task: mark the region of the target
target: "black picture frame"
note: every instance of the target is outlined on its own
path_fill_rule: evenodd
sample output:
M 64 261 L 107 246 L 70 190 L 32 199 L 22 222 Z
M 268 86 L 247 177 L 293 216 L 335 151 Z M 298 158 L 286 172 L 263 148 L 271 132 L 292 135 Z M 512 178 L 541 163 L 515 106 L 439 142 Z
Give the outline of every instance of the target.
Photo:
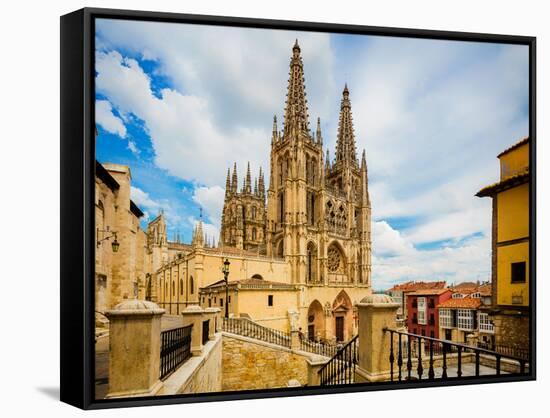
M 60 397 L 62 401 L 83 409 L 94 409 L 137 406 L 310 395 L 439 386 L 535 380 L 536 376 L 536 303 L 530 303 L 531 362 L 528 374 L 514 377 L 494 376 L 455 379 L 451 378 L 443 383 L 439 381 L 390 382 L 333 386 L 329 388 L 309 387 L 135 398 L 94 400 L 94 243 L 95 229 L 93 211 L 95 153 L 94 90 L 94 19 L 101 18 L 139 20 L 277 29 L 372 35 L 515 44 L 527 45 L 529 49 L 530 161 L 530 300 L 535 302 L 536 288 L 536 37 L 350 25 L 261 19 L 91 8 L 84 8 L 61 17 L 61 103 L 60 114 L 61 136 L 61 270 Z

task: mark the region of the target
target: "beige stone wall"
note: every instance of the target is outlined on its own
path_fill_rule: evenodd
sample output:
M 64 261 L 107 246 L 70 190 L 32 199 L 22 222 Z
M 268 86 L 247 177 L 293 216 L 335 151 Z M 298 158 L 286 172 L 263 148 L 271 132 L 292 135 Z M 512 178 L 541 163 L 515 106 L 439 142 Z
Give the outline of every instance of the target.
M 281 348 L 271 348 L 268 344 L 256 343 L 244 338 L 230 337 L 224 335 L 222 343 L 222 374 L 223 390 L 242 390 L 286 387 L 289 380 L 296 379 L 303 385 L 307 384 L 308 378 L 308 370 L 307 357 L 295 353 Z
M 221 338 L 219 338 L 214 341 L 214 348 L 210 350 L 204 360 L 196 370 L 193 375 L 186 384 L 178 393 L 193 393 L 218 392 L 222 390 L 222 347 Z
M 199 303 L 199 288 L 204 287 L 223 279 L 221 271 L 223 261 L 228 257 L 230 264 L 229 281 L 248 279 L 255 275 L 260 275 L 265 280 L 289 283 L 290 278 L 287 262 L 263 257 L 245 257 L 228 254 L 210 249 L 197 248 L 187 257 L 177 258 L 166 264 L 159 270 L 155 274 L 157 304 L 166 309 L 168 314 L 177 314 L 189 303 Z M 217 303 L 211 306 L 220 306 Z
M 95 201 L 96 243 L 96 281 L 95 286 L 96 310 L 103 312 L 112 308 L 123 300 L 132 298 L 145 299 L 147 276 L 151 271 L 150 255 L 147 249 L 147 235 L 140 227 L 139 218 L 130 210 L 130 197 L 131 175 L 128 167 L 114 164 L 104 164 L 104 167 L 120 186 L 118 189 L 111 189 L 96 176 Z M 112 231 L 117 231 L 117 239 L 120 244 L 118 252 L 114 253 L 111 245 L 113 238 L 97 243 L 103 239 L 113 235 Z M 97 232 L 107 229 L 111 232 Z
M 529 350 L 529 318 L 527 313 L 520 314 L 516 312 L 515 314 L 508 314 L 504 313 L 496 314 L 491 316 L 495 327 L 495 344 L 520 349 Z

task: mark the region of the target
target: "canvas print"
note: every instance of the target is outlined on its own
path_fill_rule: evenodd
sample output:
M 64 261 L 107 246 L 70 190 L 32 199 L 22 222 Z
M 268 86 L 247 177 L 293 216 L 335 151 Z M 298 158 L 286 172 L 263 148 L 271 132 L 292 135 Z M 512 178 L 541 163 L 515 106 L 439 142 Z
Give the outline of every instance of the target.
M 448 381 L 496 376 L 503 378 L 530 373 L 530 229 L 529 46 L 517 44 L 445 40 L 98 18 L 95 22 L 94 92 L 95 96 L 95 399 L 313 387 L 326 388 L 383 382 Z

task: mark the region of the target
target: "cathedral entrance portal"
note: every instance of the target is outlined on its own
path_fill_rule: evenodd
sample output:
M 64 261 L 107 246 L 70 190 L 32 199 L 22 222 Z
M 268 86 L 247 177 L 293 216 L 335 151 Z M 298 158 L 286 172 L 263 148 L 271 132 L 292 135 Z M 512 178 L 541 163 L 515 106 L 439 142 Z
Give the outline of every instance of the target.
M 352 337 L 353 331 L 353 312 L 351 300 L 346 292 L 342 290 L 335 299 L 332 306 L 332 310 L 335 321 L 334 325 L 335 327 L 335 335 L 337 342 L 343 342 L 348 340 Z
M 340 342 L 344 341 L 344 316 L 338 316 L 335 318 L 336 324 L 335 322 L 336 328 L 336 333 L 335 331 L 337 343 L 338 342 Z

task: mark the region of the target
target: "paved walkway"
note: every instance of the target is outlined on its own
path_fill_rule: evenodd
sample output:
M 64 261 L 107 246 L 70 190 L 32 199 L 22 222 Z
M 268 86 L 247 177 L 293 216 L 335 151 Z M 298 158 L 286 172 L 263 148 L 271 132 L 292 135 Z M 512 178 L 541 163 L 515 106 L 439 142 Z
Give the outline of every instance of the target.
M 107 395 L 108 387 L 109 363 L 109 337 L 108 335 L 98 338 L 95 345 L 95 389 L 96 399 L 103 399 Z M 171 315 L 163 315 L 161 321 L 161 330 L 166 330 L 183 326 L 183 319 L 181 316 Z

